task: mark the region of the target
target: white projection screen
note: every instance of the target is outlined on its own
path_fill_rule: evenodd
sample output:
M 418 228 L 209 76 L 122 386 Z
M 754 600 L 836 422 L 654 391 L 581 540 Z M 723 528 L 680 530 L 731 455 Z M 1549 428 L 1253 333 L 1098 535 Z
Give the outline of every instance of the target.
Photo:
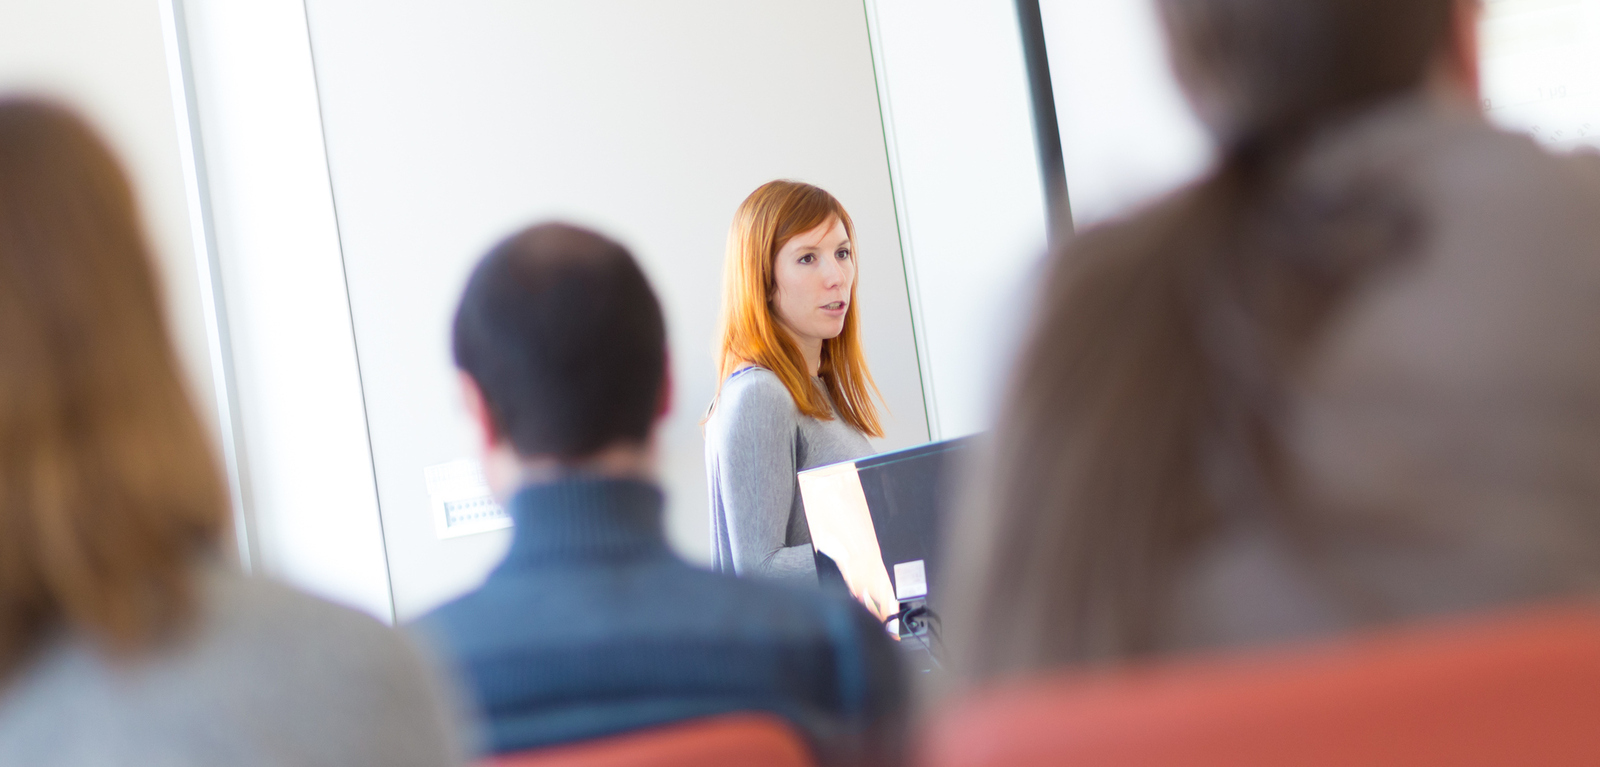
M 1489 118 L 1506 128 L 1527 132 L 1546 146 L 1558 150 L 1600 147 L 1600 0 L 1487 0 L 1484 4 L 1481 41 L 1482 78 L 1484 106 Z
M 725 237 L 735 207 L 755 186 L 778 177 L 815 182 L 838 196 L 856 219 L 861 265 L 858 296 L 870 364 L 890 410 L 882 450 L 925 442 L 928 435 L 866 21 L 860 0 L 584 0 L 459 0 L 455 2 L 307 0 L 307 10 L 396 613 L 403 622 L 476 585 L 508 545 L 510 532 L 491 523 L 462 529 L 483 531 L 441 538 L 433 505 L 442 498 L 471 513 L 470 475 L 458 461 L 474 453 L 448 352 L 448 326 L 460 288 L 476 259 L 496 240 L 533 221 L 556 218 L 596 227 L 630 245 L 655 284 L 667 312 L 676 396 L 661 446 L 670 538 L 689 559 L 706 558 L 708 530 L 700 422 L 716 386 L 712 357 Z

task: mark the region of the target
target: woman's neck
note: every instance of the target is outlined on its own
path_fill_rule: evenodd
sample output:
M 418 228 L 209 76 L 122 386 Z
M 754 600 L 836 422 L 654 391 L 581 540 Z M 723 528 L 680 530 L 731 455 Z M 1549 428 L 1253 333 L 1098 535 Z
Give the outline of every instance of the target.
M 819 375 L 823 342 L 819 339 L 797 339 L 810 376 L 815 377 Z
M 808 374 L 814 378 L 819 375 L 824 341 L 818 338 L 804 336 L 796 332 L 780 319 L 776 324 L 783 333 L 787 334 L 790 340 L 798 347 L 806 366 Z
M 822 369 L 822 338 L 812 338 L 795 333 L 794 328 L 790 328 L 788 323 L 778 319 L 778 330 L 788 336 L 800 350 L 800 359 L 805 360 L 805 369 L 814 379 Z

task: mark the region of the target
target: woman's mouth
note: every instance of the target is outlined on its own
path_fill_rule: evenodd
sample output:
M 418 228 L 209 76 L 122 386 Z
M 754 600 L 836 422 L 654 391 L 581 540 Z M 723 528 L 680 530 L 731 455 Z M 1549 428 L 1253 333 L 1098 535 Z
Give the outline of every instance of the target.
M 843 301 L 836 301 L 822 305 L 821 309 L 826 312 L 832 314 L 843 314 L 847 307 L 847 303 Z

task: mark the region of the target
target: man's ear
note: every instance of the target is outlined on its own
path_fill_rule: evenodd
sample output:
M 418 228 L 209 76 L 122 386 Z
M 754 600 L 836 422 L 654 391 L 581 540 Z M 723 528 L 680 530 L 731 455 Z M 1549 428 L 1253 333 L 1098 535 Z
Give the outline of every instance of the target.
M 473 377 L 465 371 L 458 371 L 458 379 L 466 409 L 478 435 L 480 448 L 487 451 L 497 448 L 504 440 L 504 436 L 500 432 L 487 401 L 483 395 L 481 388 Z
M 1456 0 L 1452 5 L 1451 28 L 1447 54 L 1449 67 L 1454 73 L 1459 85 L 1474 104 L 1481 104 L 1480 45 L 1480 25 L 1483 9 L 1481 0 Z
M 670 352 L 664 352 L 663 365 L 663 375 L 656 415 L 656 422 L 664 421 L 671 412 L 673 391 L 673 381 Z

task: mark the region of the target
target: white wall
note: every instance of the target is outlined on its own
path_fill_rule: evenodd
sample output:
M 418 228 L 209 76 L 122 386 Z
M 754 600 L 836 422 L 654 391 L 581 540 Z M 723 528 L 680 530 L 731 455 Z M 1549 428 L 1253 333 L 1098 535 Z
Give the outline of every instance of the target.
M 669 311 L 679 395 L 666 449 L 673 543 L 692 558 L 704 557 L 707 533 L 698 418 L 714 387 L 710 356 L 725 225 L 735 205 L 753 186 L 775 176 L 801 176 L 839 193 L 860 223 L 869 354 L 895 415 L 886 448 L 983 429 L 1042 242 L 1044 213 L 1013 6 L 1004 0 L 973 2 L 688 3 L 666 8 L 651 2 L 387 4 L 382 15 L 349 0 L 186 1 L 194 76 L 238 379 L 247 492 L 265 571 L 378 614 L 412 615 L 476 582 L 507 543 L 504 531 L 439 542 L 433 535 L 421 469 L 471 453 L 447 361 L 447 322 L 466 269 L 491 242 L 532 219 L 557 215 L 597 225 L 633 245 L 660 289 Z M 1045 8 L 1078 222 L 1113 214 L 1203 168 L 1172 91 L 1150 17 L 1060 1 Z M 1108 45 L 1127 71 L 1107 78 L 1083 41 Z M 1163 130 L 1129 130 L 1115 122 L 1142 116 L 1166 119 Z M 778 45 L 805 55 L 770 56 Z
M 1199 176 L 1212 163 L 1210 142 L 1181 93 L 1171 72 L 1153 0 L 1041 0 L 1041 9 L 1062 142 L 1069 195 L 1075 226 L 1082 228 L 1126 212 Z
M 190 1 L 199 22 L 200 83 L 211 88 L 202 120 L 211 130 L 211 188 L 220 192 L 221 239 L 236 299 L 235 344 L 242 352 L 243 389 L 254 398 L 246 419 L 254 442 L 237 453 L 251 458 L 244 473 L 244 505 L 256 545 L 256 569 L 385 617 L 391 614 L 358 391 L 328 418 L 315 404 L 337 398 L 329 370 L 316 365 L 316 344 L 337 338 L 338 324 L 318 315 L 304 291 L 287 290 L 284 283 L 305 275 L 304 262 L 331 251 L 315 248 L 315 237 L 294 238 L 314 218 L 316 182 L 296 188 L 273 186 L 322 152 L 302 12 L 298 0 L 266 0 L 248 3 Z M 165 290 L 169 321 L 198 409 L 221 447 L 230 424 L 223 382 L 222 341 L 207 316 L 214 308 L 196 176 L 171 4 L 161 0 L 8 0 L 0 27 L 0 92 L 45 95 L 81 110 L 111 142 L 133 178 Z M 284 335 L 276 358 L 251 345 L 264 322 L 281 328 L 280 318 L 299 319 L 302 338 Z M 359 535 L 340 534 L 341 519 L 360 514 L 360 494 L 347 492 L 352 480 L 369 495 L 370 545 L 364 560 Z M 360 459 L 324 462 L 341 420 L 348 426 L 353 413 Z M 285 437 L 281 427 L 320 419 L 314 438 Z M 284 299 L 250 317 L 251 298 L 278 289 Z M 282 387 L 285 379 L 297 380 L 304 398 L 260 397 Z M 310 132 L 292 144 L 294 118 L 310 106 Z M 324 165 L 317 163 L 327 221 L 332 222 Z M 337 271 L 337 240 L 330 223 L 327 230 Z M 317 475 L 335 474 L 333 494 Z M 348 312 L 342 308 L 332 316 L 344 319 L 348 346 Z M 293 48 L 295 18 L 299 18 L 299 51 Z M 284 456 L 299 458 L 299 466 L 284 466 Z M 280 191 L 277 207 L 266 188 Z M 298 88 L 302 111 L 292 109 Z M 341 303 L 343 283 L 333 283 Z
M 556 216 L 595 226 L 632 246 L 665 303 L 673 354 L 675 408 L 662 436 L 669 533 L 676 548 L 695 560 L 707 557 L 709 532 L 700 420 L 715 388 L 714 341 L 726 231 L 737 204 L 758 185 L 773 178 L 795 177 L 835 192 L 857 221 L 861 270 L 859 293 L 868 358 L 890 409 L 884 448 L 916 444 L 928 438 L 865 17 L 859 0 L 519 2 L 388 2 L 375 14 L 372 4 L 346 0 L 309 0 L 310 26 L 397 612 L 404 619 L 472 586 L 500 556 L 510 535 L 504 530 L 441 540 L 435 537 L 423 469 L 473 452 L 448 353 L 448 325 L 466 273 L 491 243 L 529 222 Z
M 1026 305 L 1014 299 L 1043 241 L 1043 209 L 1014 13 L 1006 0 L 977 3 L 832 2 L 571 5 L 392 4 L 375 16 L 366 4 L 312 0 L 310 32 L 299 0 L 184 0 L 191 68 L 236 373 L 244 483 L 263 571 L 376 614 L 409 616 L 471 585 L 504 549 L 504 531 L 439 542 L 430 528 L 421 468 L 470 453 L 450 374 L 445 334 L 456 293 L 471 263 L 492 241 L 533 218 L 556 215 L 598 225 L 636 247 L 669 308 L 679 398 L 666 449 L 672 538 L 682 552 L 703 558 L 707 535 L 698 420 L 714 386 L 710 356 L 724 231 L 734 206 L 752 187 L 774 176 L 800 176 L 839 193 L 860 223 L 869 357 L 893 408 L 889 449 L 927 438 L 922 388 L 946 438 L 983 428 L 1006 344 L 996 338 Z M 910 297 L 922 303 L 922 370 L 910 335 Z M 908 298 L 899 244 L 920 267 Z M 892 120 L 893 163 L 885 150 L 879 103 Z M 771 57 L 776 35 L 804 56 Z M 900 196 L 897 221 L 888 182 L 891 163 Z
M 154 0 L 8 0 L 0 14 L 0 93 L 30 93 L 58 100 L 82 112 L 113 145 L 133 179 L 164 288 L 169 321 L 197 409 L 214 430 L 217 424 L 211 365 L 185 191 L 183 170 L 159 6 Z
M 390 614 L 391 568 L 413 613 L 472 584 L 506 544 L 504 532 L 439 543 L 427 527 L 420 467 L 469 453 L 450 381 L 445 332 L 456 290 L 473 258 L 508 229 L 541 215 L 564 215 L 597 224 L 634 244 L 663 292 L 671 316 L 679 399 L 667 450 L 673 541 L 691 557 L 704 556 L 707 524 L 697 420 L 712 389 L 710 351 L 723 232 L 733 207 L 751 187 L 771 177 L 796 174 L 835 190 L 861 221 L 870 358 L 895 412 L 886 448 L 918 443 L 929 434 L 917 389 L 927 380 L 930 408 L 950 437 L 982 428 L 1000 358 L 992 332 L 1041 245 L 1043 214 L 1013 10 L 1002 0 L 932 7 L 880 2 L 873 13 L 881 68 L 875 85 L 863 10 L 852 1 L 819 6 L 706 3 L 673 15 L 686 29 L 653 66 L 636 67 L 660 29 L 648 3 L 617 16 L 614 8 L 562 8 L 567 26 L 549 25 L 545 75 L 508 105 L 482 72 L 520 72 L 505 36 L 525 44 L 490 5 L 394 6 L 377 18 L 358 5 L 317 0 L 311 6 L 318 69 L 314 71 L 302 7 L 296 0 L 187 0 L 184 6 L 209 195 L 232 335 L 245 489 L 263 571 L 381 616 Z M 735 169 L 709 183 L 682 154 L 710 125 L 721 131 L 704 144 L 741 155 Z M 541 97 L 597 119 L 540 140 L 526 132 Z M 925 305 L 921 377 L 911 339 L 900 243 L 923 265 L 913 295 Z M 445 569 L 387 561 L 376 490 L 384 488 L 391 546 L 444 550 Z M 877 102 L 893 115 L 901 219 L 893 213 Z M 783 29 L 812 54 L 751 67 L 771 46 L 760 42 L 771 29 Z M 594 59 L 596 42 L 621 33 L 633 58 Z M 618 209 L 647 210 L 663 199 L 692 213 L 641 220 Z M 414 45 L 423 32 L 459 42 L 461 56 Z M 500 148 L 521 145 L 562 149 L 505 160 Z M 840 104 L 786 121 L 789 103 Z M 689 169 L 646 168 L 657 156 L 687 160 Z M 570 148 L 610 140 L 607 153 L 577 155 Z M 658 64 L 674 55 L 688 74 L 675 79 Z M 833 61 L 832 84 L 817 78 L 816 57 Z M 553 43 L 589 40 L 576 57 Z M 634 186 L 603 175 L 626 165 Z M 355 327 L 367 317 L 358 365 Z M 369 406 L 378 472 L 367 443 Z M 698 83 L 691 92 L 669 92 L 679 80 Z
M 299 0 L 187 0 L 179 6 L 185 26 L 207 190 L 228 325 L 238 405 L 238 444 L 243 489 L 259 571 L 385 619 L 393 615 L 356 357 L 303 6 Z
M 879 90 L 894 176 L 902 248 L 906 253 L 930 428 L 936 439 L 954 438 L 986 429 L 990 421 L 998 389 L 1030 296 L 1026 283 L 1044 249 L 1046 208 L 1032 128 L 1030 99 L 1015 5 L 1011 0 L 866 0 L 873 33 Z

